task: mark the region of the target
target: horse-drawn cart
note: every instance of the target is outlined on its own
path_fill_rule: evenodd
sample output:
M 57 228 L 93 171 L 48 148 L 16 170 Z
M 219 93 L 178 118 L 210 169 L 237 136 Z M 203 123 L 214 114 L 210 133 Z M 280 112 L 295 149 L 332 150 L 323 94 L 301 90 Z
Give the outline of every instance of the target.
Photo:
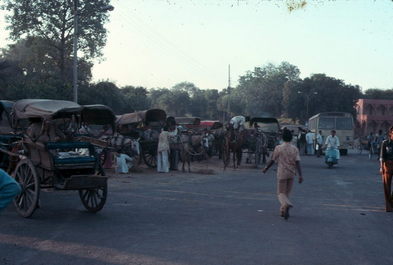
M 15 158 L 16 167 L 11 173 L 21 186 L 22 192 L 14 201 L 18 213 L 24 217 L 30 217 L 38 207 L 41 188 L 52 188 L 58 190 L 77 190 L 84 207 L 91 212 L 96 212 L 102 209 L 106 201 L 107 193 L 107 179 L 100 168 L 99 160 L 94 147 L 91 143 L 78 141 L 75 135 L 83 122 L 82 112 L 83 107 L 73 102 L 58 100 L 24 99 L 16 102 L 13 107 L 11 115 L 14 130 L 21 130 L 23 134 L 20 140 L 14 143 L 16 147 L 11 152 L 2 148 L 0 151 Z M 26 121 L 29 121 L 29 127 L 25 127 Z
M 150 109 L 150 110 L 134 112 L 135 113 L 130 113 L 119 116 L 116 122 L 118 134 L 119 133 L 124 136 L 129 137 L 133 139 L 139 139 L 140 147 L 140 153 L 146 165 L 153 168 L 157 166 L 157 155 L 158 137 L 162 129 L 165 125 L 167 116 L 165 111 L 160 109 Z
M 249 126 L 252 127 L 257 128 L 265 134 L 267 138 L 267 146 L 269 150 L 274 150 L 275 146 L 279 144 L 280 136 L 280 127 L 279 123 L 277 119 L 272 117 L 254 117 L 249 120 Z

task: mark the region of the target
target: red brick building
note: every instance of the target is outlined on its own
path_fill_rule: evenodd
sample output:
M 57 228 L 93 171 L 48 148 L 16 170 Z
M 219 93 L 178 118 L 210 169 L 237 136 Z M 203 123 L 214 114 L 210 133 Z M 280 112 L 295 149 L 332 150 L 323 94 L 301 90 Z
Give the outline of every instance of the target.
M 358 132 L 360 135 L 364 136 L 372 132 L 376 133 L 380 130 L 386 132 L 389 127 L 393 125 L 393 100 L 366 99 L 359 99 L 356 104 Z

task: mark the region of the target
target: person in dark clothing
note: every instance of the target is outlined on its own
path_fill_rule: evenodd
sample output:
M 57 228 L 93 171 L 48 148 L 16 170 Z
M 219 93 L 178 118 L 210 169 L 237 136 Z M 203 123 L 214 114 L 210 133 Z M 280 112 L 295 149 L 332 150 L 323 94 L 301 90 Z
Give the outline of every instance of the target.
M 381 145 L 380 158 L 380 172 L 382 176 L 383 185 L 384 185 L 385 208 L 386 212 L 393 212 L 393 198 L 391 190 L 391 186 L 393 173 L 393 125 L 389 130 L 388 135 L 388 139 L 383 141 Z

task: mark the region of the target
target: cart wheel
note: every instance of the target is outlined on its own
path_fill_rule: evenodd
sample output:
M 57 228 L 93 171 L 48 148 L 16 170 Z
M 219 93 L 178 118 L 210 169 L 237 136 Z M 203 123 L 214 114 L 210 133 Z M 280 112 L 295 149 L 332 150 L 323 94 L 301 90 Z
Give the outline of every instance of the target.
M 105 204 L 107 196 L 107 184 L 105 184 L 105 186 L 95 189 L 87 189 L 79 190 L 79 195 L 82 202 L 85 208 L 90 212 L 95 213 L 101 210 Z
M 148 151 L 150 150 L 142 150 L 142 153 L 143 159 L 145 163 L 148 167 L 155 168 L 157 165 L 157 155 L 154 153 Z
M 22 192 L 14 199 L 14 204 L 18 213 L 22 216 L 26 218 L 32 216 L 32 215 L 37 207 L 39 198 L 40 190 L 40 181 L 35 168 L 31 161 L 27 159 L 23 159 L 18 163 L 14 172 L 14 176 L 16 181 L 20 184 Z

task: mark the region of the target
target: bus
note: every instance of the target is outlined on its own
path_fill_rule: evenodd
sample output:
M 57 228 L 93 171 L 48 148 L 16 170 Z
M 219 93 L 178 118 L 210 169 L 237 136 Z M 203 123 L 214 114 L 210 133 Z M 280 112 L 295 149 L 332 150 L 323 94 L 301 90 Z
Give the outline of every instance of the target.
M 325 142 L 326 137 L 331 134 L 331 130 L 335 130 L 338 137 L 340 141 L 340 145 L 339 149 L 341 154 L 346 155 L 349 147 L 353 146 L 354 134 L 354 122 L 352 114 L 343 112 L 325 112 L 314 115 L 310 118 L 308 122 L 308 129 L 314 132 L 322 131 L 322 135 Z

